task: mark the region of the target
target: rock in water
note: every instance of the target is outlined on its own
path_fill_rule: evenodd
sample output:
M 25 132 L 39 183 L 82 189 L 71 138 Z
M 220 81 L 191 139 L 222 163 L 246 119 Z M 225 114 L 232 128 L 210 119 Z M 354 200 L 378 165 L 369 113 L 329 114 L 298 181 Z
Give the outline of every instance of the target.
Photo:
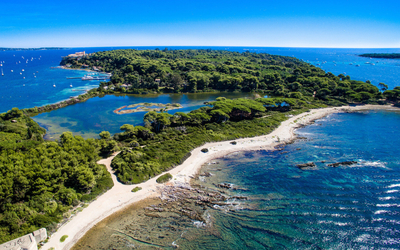
M 309 167 L 316 167 L 315 163 L 313 162 L 308 162 L 310 163 L 298 164 L 295 166 L 299 168 L 301 169 Z
M 352 165 L 358 163 L 355 161 L 343 161 L 345 162 L 341 162 L 329 164 L 326 166 L 336 167 L 341 166 L 339 165 L 346 166 Z

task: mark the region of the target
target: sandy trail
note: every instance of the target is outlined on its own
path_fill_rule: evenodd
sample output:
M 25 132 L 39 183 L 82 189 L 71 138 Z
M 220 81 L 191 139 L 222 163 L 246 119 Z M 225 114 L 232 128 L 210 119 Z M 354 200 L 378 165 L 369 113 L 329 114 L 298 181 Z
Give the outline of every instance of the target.
M 214 159 L 222 157 L 233 152 L 253 150 L 272 150 L 279 144 L 287 142 L 294 138 L 294 130 L 299 127 L 309 124 L 315 120 L 319 119 L 333 113 L 377 109 L 385 109 L 400 110 L 391 106 L 364 105 L 364 106 L 349 107 L 349 106 L 333 108 L 315 109 L 292 117 L 281 123 L 281 125 L 271 133 L 267 135 L 250 138 L 239 139 L 235 140 L 237 144 L 233 145 L 228 141 L 212 143 L 208 143 L 191 151 L 192 155 L 182 164 L 169 171 L 174 177 L 172 182 L 177 183 L 189 183 L 191 177 L 197 173 L 202 165 Z M 99 222 L 110 215 L 134 203 L 149 197 L 156 196 L 157 185 L 162 185 L 155 182 L 158 176 L 140 184 L 126 185 L 119 183 L 110 166 L 111 162 L 115 155 L 108 158 L 100 160 L 98 164 L 105 164 L 108 170 L 112 173 L 112 177 L 114 184 L 113 188 L 100 196 L 81 212 L 72 218 L 65 224 L 59 228 L 57 232 L 53 234 L 49 240 L 41 249 L 69 249 L 90 229 Z M 137 186 L 143 187 L 140 191 L 133 193 L 130 191 Z M 62 244 L 59 239 L 64 235 L 68 235 L 68 237 Z M 201 148 L 208 148 L 210 152 L 206 153 L 201 152 Z

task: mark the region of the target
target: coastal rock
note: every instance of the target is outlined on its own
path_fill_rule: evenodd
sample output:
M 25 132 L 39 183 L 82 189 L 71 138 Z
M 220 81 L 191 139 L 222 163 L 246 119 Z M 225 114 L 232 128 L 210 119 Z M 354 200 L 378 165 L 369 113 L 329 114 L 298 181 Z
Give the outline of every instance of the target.
M 200 176 L 209 177 L 213 176 L 212 175 L 212 174 L 208 172 L 203 172 L 205 173 L 200 174 Z
M 295 166 L 301 169 L 311 167 L 316 167 L 315 163 L 313 162 L 308 162 L 310 163 L 298 164 Z
M 227 183 L 220 183 L 222 184 L 217 184 L 214 186 L 227 189 L 232 189 L 233 188 L 233 184 Z
M 342 166 L 347 166 L 352 165 L 358 163 L 355 161 L 343 161 L 345 162 L 340 162 L 329 164 L 326 166 L 337 167 L 341 165 Z
M 248 197 L 242 196 L 234 196 L 231 198 L 235 199 L 242 200 L 248 200 Z

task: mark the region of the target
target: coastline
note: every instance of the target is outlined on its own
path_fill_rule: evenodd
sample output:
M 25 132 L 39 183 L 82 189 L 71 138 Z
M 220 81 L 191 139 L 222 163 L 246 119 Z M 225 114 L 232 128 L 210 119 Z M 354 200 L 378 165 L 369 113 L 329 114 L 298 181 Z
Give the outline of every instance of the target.
M 390 105 L 381 106 L 377 105 L 364 105 L 351 107 L 347 106 L 341 107 L 314 109 L 292 117 L 281 123 L 279 127 L 269 134 L 257 137 L 240 139 L 234 140 L 238 143 L 234 146 L 229 141 L 208 143 L 191 151 L 192 155 L 182 164 L 169 171 L 174 177 L 170 184 L 175 185 L 180 185 L 183 183 L 189 183 L 191 179 L 200 169 L 202 165 L 210 161 L 238 151 L 270 150 L 274 150 L 276 146 L 292 141 L 295 137 L 295 129 L 305 126 L 332 113 L 349 112 L 378 109 L 393 110 L 400 110 Z M 43 249 L 69 249 L 88 231 L 98 223 L 110 215 L 146 198 L 154 197 L 158 195 L 156 187 L 165 185 L 156 183 L 157 176 L 141 184 L 129 185 L 124 185 L 118 182 L 110 166 L 111 161 L 114 156 L 99 161 L 100 164 L 105 164 L 112 175 L 114 187 L 99 197 L 86 208 L 71 219 L 54 233 L 46 244 L 44 244 Z M 140 191 L 132 194 L 131 189 L 137 186 L 143 187 Z M 62 243 L 58 240 L 64 235 L 68 235 L 68 238 Z M 206 153 L 200 152 L 202 148 L 207 148 L 210 150 Z

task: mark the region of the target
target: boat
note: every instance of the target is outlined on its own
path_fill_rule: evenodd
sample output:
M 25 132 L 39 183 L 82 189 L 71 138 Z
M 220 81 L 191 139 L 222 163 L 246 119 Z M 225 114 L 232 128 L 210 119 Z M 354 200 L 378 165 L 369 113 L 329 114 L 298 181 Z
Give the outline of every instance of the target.
M 20 75 L 22 75 L 22 72 L 20 72 Z
M 360 67 L 359 63 L 358 65 L 357 63 L 356 67 Z
M 24 71 L 24 69 L 21 70 Z
M 73 87 L 72 83 L 70 86 L 71 87 Z
M 1 64 L 0 62 L 0 66 L 4 66 Z
M 56 87 L 55 83 L 54 85 L 53 83 L 53 87 Z
M 13 72 L 13 70 L 10 71 Z
M 3 69 L 1 69 L 2 76 L 4 76 Z

